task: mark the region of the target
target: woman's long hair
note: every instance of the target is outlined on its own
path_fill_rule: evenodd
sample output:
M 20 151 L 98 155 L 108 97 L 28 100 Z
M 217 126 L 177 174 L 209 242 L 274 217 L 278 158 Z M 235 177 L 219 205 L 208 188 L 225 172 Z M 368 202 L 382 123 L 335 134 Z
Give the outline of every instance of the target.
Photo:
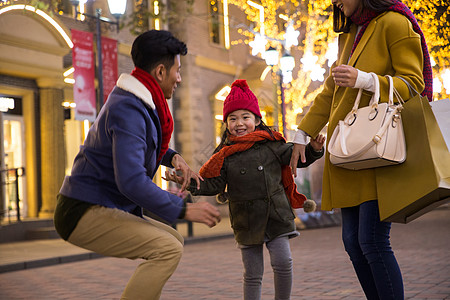
M 230 144 L 229 137 L 230 133 L 228 129 L 229 128 L 225 128 L 224 132 L 223 132 L 220 144 L 217 146 L 213 153 L 214 154 L 218 152 L 226 145 Z M 266 125 L 260 117 L 255 115 L 255 120 L 261 122 L 255 128 L 255 130 L 262 130 L 266 131 L 274 138 L 273 132 L 272 131 L 270 127 Z
M 337 33 L 348 33 L 350 29 L 350 25 L 353 23 L 350 18 L 345 16 L 343 12 L 333 3 L 333 30 Z M 361 4 L 359 10 L 370 10 L 376 12 L 382 12 L 387 10 L 391 6 L 392 6 L 395 0 L 360 0 Z

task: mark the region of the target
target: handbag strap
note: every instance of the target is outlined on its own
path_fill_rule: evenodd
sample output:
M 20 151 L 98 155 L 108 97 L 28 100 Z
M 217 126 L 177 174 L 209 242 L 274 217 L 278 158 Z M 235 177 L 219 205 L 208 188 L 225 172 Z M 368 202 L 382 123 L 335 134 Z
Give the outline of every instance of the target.
M 391 93 L 395 94 L 396 97 L 399 103 L 396 105 L 400 107 L 399 112 L 401 112 L 402 108 L 405 103 L 405 102 L 399 93 L 395 88 L 393 83 L 393 79 L 392 76 L 388 75 L 386 75 L 384 76 L 388 78 L 390 89 L 390 93 L 389 97 L 392 97 Z M 397 77 L 401 79 L 408 85 L 410 93 L 412 94 L 412 90 L 416 91 L 415 90 L 415 89 L 407 83 L 407 81 L 400 77 Z M 392 104 L 393 106 L 393 101 Z
M 374 81 L 375 86 L 375 90 L 369 103 L 369 106 L 375 111 L 377 110 L 380 96 L 379 84 L 379 80 L 377 75 L 373 72 L 369 73 L 372 77 Z M 357 113 L 359 108 L 360 100 L 364 89 L 360 88 L 359 90 L 353 106 L 352 109 L 344 120 L 347 124 L 352 124 L 357 117 Z M 352 121 L 350 120 L 352 117 Z
M 372 73 L 369 73 L 372 77 L 374 81 L 375 86 L 375 90 L 369 103 L 369 106 L 378 105 L 380 96 L 379 84 L 379 80 L 377 75 L 376 74 L 371 72 Z M 353 106 L 352 111 L 355 115 L 357 111 L 358 110 L 362 93 L 364 89 L 360 88 L 359 90 Z
M 389 104 L 390 106 L 394 105 L 393 99 L 393 95 L 395 95 L 399 102 L 399 104 L 396 104 L 402 106 L 405 102 L 396 89 L 395 89 L 392 76 L 388 75 L 385 75 L 386 78 L 388 78 L 389 86 Z M 410 90 L 411 92 L 411 89 Z M 401 109 L 400 110 L 401 112 Z

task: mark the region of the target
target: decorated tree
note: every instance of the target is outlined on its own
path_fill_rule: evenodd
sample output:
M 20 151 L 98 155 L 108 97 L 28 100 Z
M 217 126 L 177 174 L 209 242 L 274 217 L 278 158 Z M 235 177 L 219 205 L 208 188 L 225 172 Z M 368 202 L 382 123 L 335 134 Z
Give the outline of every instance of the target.
M 281 52 L 288 51 L 296 58 L 297 71 L 294 75 L 291 84 L 285 84 L 285 101 L 287 105 L 286 124 L 297 124 L 297 118 L 307 106 L 308 107 L 322 88 L 323 76 L 327 74 L 331 64 L 336 58 L 337 47 L 335 42 L 337 35 L 333 32 L 331 0 L 281 0 L 257 0 L 253 1 L 241 0 L 228 0 L 228 3 L 233 4 L 241 8 L 246 14 L 251 26 L 245 29 L 240 28 L 239 32 L 245 37 L 242 42 L 250 44 L 254 50 L 256 40 L 261 48 L 261 42 L 265 42 L 266 49 L 270 46 L 276 48 Z M 450 7 L 447 0 L 404 0 L 403 2 L 413 11 L 424 33 L 432 59 L 435 90 L 434 99 L 446 99 L 450 93 Z M 284 42 L 287 29 L 290 23 L 299 34 L 299 44 L 291 46 L 287 49 Z M 261 23 L 261 11 L 258 7 L 263 8 L 264 18 Z M 263 51 L 260 51 L 252 54 L 262 55 Z M 242 41 L 233 41 L 232 45 L 237 43 Z M 265 41 L 260 35 L 265 34 Z

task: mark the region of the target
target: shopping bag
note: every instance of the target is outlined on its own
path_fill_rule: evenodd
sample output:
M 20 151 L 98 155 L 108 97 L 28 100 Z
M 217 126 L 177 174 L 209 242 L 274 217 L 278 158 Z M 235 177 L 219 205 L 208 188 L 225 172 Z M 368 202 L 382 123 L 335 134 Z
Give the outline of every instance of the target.
M 403 223 L 407 223 L 442 204 L 447 203 L 450 199 L 450 154 L 439 126 L 427 98 L 418 94 L 405 103 L 402 115 L 407 151 L 407 157 L 404 164 L 375 169 L 380 213 L 380 220 L 385 221 Z
M 448 149 L 450 149 L 450 99 L 448 98 L 446 99 L 430 102 L 430 104 L 439 126 L 442 133 Z

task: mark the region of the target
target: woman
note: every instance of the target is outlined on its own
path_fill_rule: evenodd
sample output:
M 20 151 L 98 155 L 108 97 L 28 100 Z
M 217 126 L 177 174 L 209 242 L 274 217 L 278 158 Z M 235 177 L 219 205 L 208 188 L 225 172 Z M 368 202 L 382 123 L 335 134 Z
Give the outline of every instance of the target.
M 369 72 L 377 74 L 379 79 L 381 100 L 386 102 L 388 93 L 388 82 L 384 75 L 394 76 L 394 85 L 404 99 L 409 99 L 408 87 L 399 77 L 403 78 L 413 87 L 431 100 L 432 90 L 432 75 L 428 51 L 423 34 L 410 10 L 399 0 L 332 0 L 334 11 L 334 30 L 339 33 L 339 57 L 332 67 L 331 74 L 325 82 L 323 91 L 317 96 L 309 111 L 300 123 L 294 141 L 295 145 L 291 159 L 291 166 L 296 165 L 299 157 L 304 161 L 304 152 L 307 136 L 316 137 L 328 122 L 328 136 L 331 136 L 339 120 L 343 119 L 351 109 L 359 88 L 365 89 L 359 106 L 367 106 L 375 86 Z M 403 290 L 402 275 L 389 242 L 391 223 L 380 221 L 378 208 L 375 169 L 353 171 L 333 166 L 329 160 L 329 152 L 325 157 L 325 164 L 323 184 L 322 209 L 342 208 L 342 234 L 343 242 L 367 299 L 403 299 Z

